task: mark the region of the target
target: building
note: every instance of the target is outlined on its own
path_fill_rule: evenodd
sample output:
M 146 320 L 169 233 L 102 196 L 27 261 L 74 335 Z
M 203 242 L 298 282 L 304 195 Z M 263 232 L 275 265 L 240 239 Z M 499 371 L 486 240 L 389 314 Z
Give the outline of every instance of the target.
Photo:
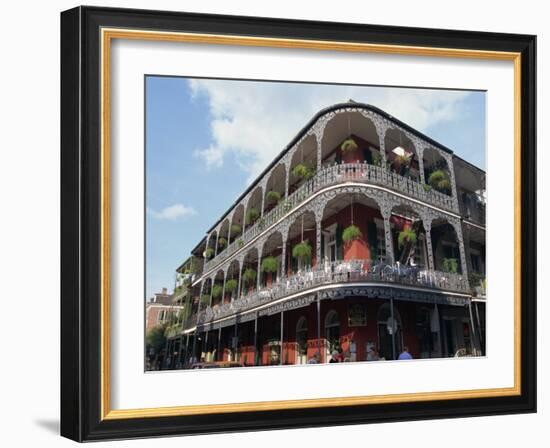
M 320 110 L 206 233 L 205 237 L 192 251 L 192 259 L 201 261 L 182 301 L 189 311 L 180 331 L 168 343 L 178 347 L 179 365 L 190 365 L 193 360 L 235 360 L 245 365 L 302 364 L 316 357 L 323 363 L 333 360 L 364 361 L 376 350 L 382 359 L 396 359 L 406 346 L 414 358 L 469 356 L 485 354 L 485 172 L 455 155 L 451 150 L 376 107 L 351 101 Z M 177 272 L 186 272 L 182 264 Z
M 173 302 L 173 295 L 168 293 L 166 288 L 162 288 L 162 292 L 158 293 L 155 293 L 154 297 L 149 300 L 146 304 L 146 332 L 148 332 L 157 325 L 162 325 L 171 321 L 177 312 L 177 308 Z

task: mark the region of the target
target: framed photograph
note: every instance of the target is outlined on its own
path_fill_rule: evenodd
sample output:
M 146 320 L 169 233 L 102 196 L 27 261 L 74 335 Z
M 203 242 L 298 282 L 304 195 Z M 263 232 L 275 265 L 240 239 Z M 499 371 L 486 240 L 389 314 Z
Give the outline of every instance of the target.
M 80 7 L 61 13 L 62 327 L 61 434 L 80 441 L 536 412 L 536 269 L 535 36 L 104 8 Z

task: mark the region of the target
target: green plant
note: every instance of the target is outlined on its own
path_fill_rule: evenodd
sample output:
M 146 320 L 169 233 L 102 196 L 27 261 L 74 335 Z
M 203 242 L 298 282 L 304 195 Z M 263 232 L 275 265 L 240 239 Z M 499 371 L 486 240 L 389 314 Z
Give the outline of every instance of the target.
M 306 240 L 294 246 L 292 252 L 292 256 L 297 259 L 304 261 L 305 260 L 309 260 L 311 257 L 312 252 L 312 248 L 308 241 Z
M 226 246 L 227 242 L 226 238 L 222 237 L 221 236 L 218 240 L 218 247 L 220 248 L 224 248 Z
M 239 239 L 237 242 L 238 247 L 240 248 L 244 246 L 244 241 L 243 239 Z
M 237 280 L 233 279 L 231 279 L 226 281 L 225 288 L 226 292 L 231 293 L 237 289 L 238 285 L 238 284 Z
M 403 247 L 405 243 L 410 243 L 413 245 L 416 243 L 417 239 L 417 234 L 410 228 L 401 231 L 398 236 L 398 247 L 401 248 Z
M 204 252 L 204 258 L 206 259 L 211 259 L 215 252 L 214 249 L 209 247 Z
M 279 202 L 281 198 L 281 194 L 277 191 L 272 190 L 268 192 L 266 196 L 269 201 L 273 203 L 277 203 Z
M 358 146 L 356 142 L 352 138 L 348 138 L 342 143 L 340 148 L 343 154 L 344 153 L 348 153 L 355 152 L 358 148 Z
M 395 162 L 401 166 L 405 167 L 409 165 L 411 161 L 412 158 L 411 155 L 406 153 L 407 154 L 401 155 L 397 155 L 395 158 Z
M 440 169 L 434 171 L 429 175 L 428 180 L 428 184 L 438 191 L 445 193 L 449 193 L 451 188 L 450 180 L 446 172 Z
M 485 281 L 485 276 L 481 274 L 473 272 L 474 273 L 471 273 L 469 278 L 470 286 L 472 287 L 483 286 L 483 282 Z
M 256 275 L 257 275 L 255 270 L 250 268 L 247 268 L 242 275 L 243 280 L 247 286 L 253 285 L 256 279 Z
M 432 190 L 432 186 L 428 184 L 423 184 L 423 188 L 425 192 L 428 192 Z
M 252 207 L 251 208 L 247 210 L 245 219 L 246 219 L 247 226 L 248 225 L 253 224 L 258 218 L 260 216 L 259 212 L 256 208 Z
M 298 178 L 307 180 L 313 177 L 315 173 L 314 170 L 303 163 L 300 163 L 293 168 L 292 172 L 293 176 Z
M 223 289 L 224 288 L 220 285 L 214 285 L 212 289 L 212 297 L 217 298 L 218 298 L 222 295 Z
M 362 238 L 362 233 L 360 229 L 356 226 L 352 224 L 344 229 L 342 236 L 342 239 L 345 243 Z
M 166 343 L 166 338 L 165 334 L 167 329 L 167 324 L 159 324 L 154 327 L 147 333 L 146 338 L 146 344 L 149 349 L 153 349 L 155 353 L 160 352 Z
M 458 260 L 455 258 L 444 258 L 443 260 L 442 267 L 444 272 L 453 273 L 457 273 L 458 271 Z
M 236 223 L 231 225 L 231 236 L 235 236 L 240 234 L 242 230 L 242 228 L 238 223 L 237 225 Z
M 260 230 L 263 230 L 265 226 L 266 222 L 266 221 L 262 216 L 257 222 L 257 224 Z
M 202 295 L 200 300 L 201 304 L 206 305 L 208 305 L 210 301 L 210 295 L 206 294 L 205 294 L 203 295 Z
M 279 265 L 278 259 L 272 256 L 268 256 L 263 259 L 261 265 L 261 270 L 262 272 L 271 273 L 276 273 L 278 269 L 278 265 Z

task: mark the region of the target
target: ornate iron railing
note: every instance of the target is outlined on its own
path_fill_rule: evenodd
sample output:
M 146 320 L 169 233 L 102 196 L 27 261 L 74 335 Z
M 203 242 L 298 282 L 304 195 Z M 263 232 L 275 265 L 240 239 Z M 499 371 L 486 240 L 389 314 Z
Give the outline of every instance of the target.
M 204 272 L 207 272 L 225 260 L 243 246 L 297 207 L 313 194 L 326 187 L 350 181 L 387 187 L 430 204 L 452 211 L 457 212 L 457 205 L 453 197 L 428 188 L 414 180 L 395 173 L 388 169 L 363 162 L 346 164 L 337 164 L 322 168 L 315 176 L 301 185 L 285 199 L 281 200 L 279 204 L 261 217 L 240 236 L 215 257 L 204 264 Z
M 206 308 L 199 314 L 197 324 L 205 323 L 256 307 L 260 305 L 321 286 L 338 283 L 367 282 L 402 285 L 430 288 L 436 290 L 469 293 L 468 283 L 465 277 L 459 274 L 428 270 L 416 267 L 405 267 L 398 265 L 379 264 L 372 266 L 370 260 L 352 260 L 325 263 L 320 266 L 303 270 L 293 275 L 281 278 L 269 286 L 242 296 L 230 303 Z

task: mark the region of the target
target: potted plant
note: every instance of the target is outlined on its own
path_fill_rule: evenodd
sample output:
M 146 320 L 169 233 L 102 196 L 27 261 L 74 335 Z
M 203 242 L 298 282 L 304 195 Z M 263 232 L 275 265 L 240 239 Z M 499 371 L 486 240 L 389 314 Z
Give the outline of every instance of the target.
M 224 288 L 220 285 L 214 285 L 212 289 L 212 297 L 217 299 L 218 298 L 222 295 L 223 289 Z
M 412 158 L 412 154 L 410 153 L 406 153 L 406 152 L 402 155 L 397 155 L 394 159 L 393 163 L 395 170 L 398 174 L 404 175 L 406 170 L 407 170 L 410 165 Z
M 307 180 L 313 177 L 315 173 L 314 172 L 312 168 L 310 168 L 303 163 L 300 163 L 293 168 L 292 172 L 293 176 L 304 180 Z
M 261 271 L 267 274 L 268 276 L 268 285 L 270 285 L 272 281 L 273 275 L 277 273 L 278 269 L 279 263 L 278 259 L 272 256 L 267 256 L 262 260 L 261 267 Z
M 440 192 L 447 194 L 449 194 L 451 190 L 451 186 L 449 178 L 446 172 L 441 169 L 437 169 L 430 174 L 428 178 L 428 184 L 435 189 Z
M 343 163 L 354 163 L 358 161 L 357 151 L 358 147 L 357 143 L 350 137 L 343 142 L 340 147 L 342 155 Z
M 272 190 L 268 192 L 266 196 L 269 202 L 272 203 L 278 203 L 281 199 L 281 194 L 277 191 Z
M 218 240 L 218 249 L 222 249 L 226 247 L 227 243 L 227 242 L 226 238 L 222 237 L 221 236 Z
M 215 253 L 213 248 L 210 247 L 206 249 L 203 254 L 204 258 L 208 260 L 211 259 L 214 254 Z
M 244 282 L 249 288 L 253 287 L 256 279 L 257 274 L 255 270 L 250 268 L 248 268 L 242 273 L 242 278 Z
M 312 248 L 308 240 L 306 240 L 294 246 L 292 252 L 292 256 L 302 262 L 310 262 L 312 253 Z
M 238 247 L 241 248 L 244 246 L 244 241 L 243 239 L 239 239 L 237 242 Z
M 246 218 L 246 224 L 249 225 L 253 224 L 258 218 L 260 215 L 257 209 L 253 207 L 251 207 L 251 208 L 247 210 L 245 220 Z
M 417 235 L 414 230 L 410 228 L 406 228 L 399 232 L 398 239 L 398 246 L 400 249 L 407 243 L 409 243 L 413 245 L 416 244 L 417 239 Z
M 227 280 L 225 284 L 225 291 L 230 294 L 232 294 L 237 289 L 238 285 L 238 281 L 234 279 L 229 279 L 231 280 Z
M 231 230 L 230 228 L 231 234 L 232 237 L 239 235 L 242 231 L 242 227 L 239 224 L 235 223 L 231 225 Z
M 457 273 L 458 271 L 458 260 L 455 258 L 444 258 L 443 260 L 442 267 L 444 272 L 453 273 Z
M 354 139 L 350 137 L 351 138 L 346 139 L 341 145 L 340 150 L 341 148 L 342 153 L 351 153 L 355 152 L 358 148 L 358 146 Z
M 201 297 L 200 301 L 202 305 L 208 305 L 210 301 L 210 296 L 207 294 L 203 294 Z
M 362 238 L 363 236 L 361 230 L 356 226 L 352 224 L 352 225 L 349 226 L 345 228 L 342 234 L 342 240 L 346 243 L 352 242 L 353 240 L 357 240 Z

